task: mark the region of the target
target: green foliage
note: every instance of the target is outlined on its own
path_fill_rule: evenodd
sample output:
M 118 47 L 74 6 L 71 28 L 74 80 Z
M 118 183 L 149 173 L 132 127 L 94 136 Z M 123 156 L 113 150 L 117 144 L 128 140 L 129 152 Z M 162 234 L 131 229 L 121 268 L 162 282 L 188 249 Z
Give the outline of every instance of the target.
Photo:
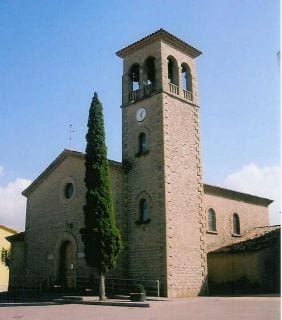
M 1 250 L 1 263 L 5 265 L 7 267 L 9 267 L 10 263 L 10 250 L 3 248 Z
M 135 284 L 132 289 L 131 292 L 134 293 L 145 293 L 145 289 L 143 285 L 141 284 Z
M 89 110 L 88 127 L 88 132 L 86 136 L 87 144 L 86 148 L 85 165 L 86 169 L 84 181 L 87 189 L 86 196 L 86 203 L 84 207 L 85 222 L 85 226 L 81 231 L 82 240 L 84 243 L 85 258 L 88 265 L 92 267 L 96 267 L 99 273 L 104 273 L 115 266 L 118 255 L 122 250 L 122 243 L 119 231 L 115 226 L 115 222 L 113 205 L 109 175 L 109 171 L 105 141 L 104 124 L 102 106 L 98 98 L 97 93 L 95 93 Z

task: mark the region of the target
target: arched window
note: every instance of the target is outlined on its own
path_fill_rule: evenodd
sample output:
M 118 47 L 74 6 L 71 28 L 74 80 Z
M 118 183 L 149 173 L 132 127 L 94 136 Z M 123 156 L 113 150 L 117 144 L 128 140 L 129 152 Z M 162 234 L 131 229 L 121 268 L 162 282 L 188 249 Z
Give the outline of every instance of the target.
M 149 221 L 149 217 L 148 206 L 146 199 L 141 199 L 139 203 L 139 217 L 140 217 L 139 219 L 141 223 L 147 222 Z
M 182 88 L 186 91 L 192 92 L 192 80 L 191 71 L 189 67 L 186 63 L 182 63 L 181 66 L 181 82 Z
M 240 222 L 239 215 L 236 213 L 234 213 L 233 216 L 233 234 L 240 235 Z
M 143 154 L 147 152 L 148 148 L 147 150 L 147 143 L 146 134 L 144 133 L 140 133 L 138 137 L 138 152 L 139 154 Z
M 179 82 L 178 70 L 177 63 L 177 62 L 174 57 L 170 56 L 167 58 L 168 76 L 168 82 L 178 86 Z
M 145 76 L 145 80 L 147 85 L 151 85 L 150 84 L 154 86 L 155 84 L 156 79 L 155 70 L 155 58 L 153 57 L 148 57 L 145 61 L 144 66 Z
M 208 211 L 208 231 L 211 231 L 216 232 L 216 214 L 215 212 L 211 207 Z
M 138 90 L 140 87 L 140 69 L 139 64 L 136 63 L 131 66 L 129 71 L 130 87 L 131 90 L 134 91 Z

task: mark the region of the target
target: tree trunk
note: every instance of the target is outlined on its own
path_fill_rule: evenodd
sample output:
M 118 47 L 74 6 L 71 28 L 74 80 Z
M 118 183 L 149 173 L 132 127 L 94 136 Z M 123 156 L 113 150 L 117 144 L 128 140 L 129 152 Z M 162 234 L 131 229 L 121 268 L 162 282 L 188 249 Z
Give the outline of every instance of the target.
M 105 277 L 103 273 L 101 271 L 100 276 L 99 292 L 99 300 L 102 301 L 106 300 L 105 289 Z

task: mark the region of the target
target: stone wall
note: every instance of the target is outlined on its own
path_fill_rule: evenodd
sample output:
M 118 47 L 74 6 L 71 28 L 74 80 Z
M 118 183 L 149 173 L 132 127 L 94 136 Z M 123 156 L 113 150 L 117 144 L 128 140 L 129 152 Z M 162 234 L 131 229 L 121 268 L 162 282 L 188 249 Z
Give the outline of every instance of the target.
M 268 207 L 254 203 L 244 201 L 232 198 L 223 197 L 219 194 L 210 194 L 204 193 L 204 207 L 206 219 L 208 215 L 208 211 L 210 208 L 214 209 L 216 216 L 216 232 L 212 232 L 208 231 L 208 226 L 206 223 L 206 228 L 205 239 L 207 251 L 210 251 L 223 245 L 230 243 L 238 238 L 240 236 L 233 234 L 233 213 L 238 213 L 240 221 L 241 236 L 249 230 L 261 226 L 265 226 L 269 224 L 268 215 Z
M 200 160 L 198 156 L 199 148 L 197 133 L 197 125 L 195 121 L 197 110 L 192 106 L 183 103 L 168 96 L 164 95 L 164 125 L 165 147 L 165 174 L 166 208 L 167 244 L 167 272 L 169 292 L 168 296 L 186 296 L 199 294 L 202 288 L 204 282 L 206 258 L 203 243 L 201 217 L 201 173 Z

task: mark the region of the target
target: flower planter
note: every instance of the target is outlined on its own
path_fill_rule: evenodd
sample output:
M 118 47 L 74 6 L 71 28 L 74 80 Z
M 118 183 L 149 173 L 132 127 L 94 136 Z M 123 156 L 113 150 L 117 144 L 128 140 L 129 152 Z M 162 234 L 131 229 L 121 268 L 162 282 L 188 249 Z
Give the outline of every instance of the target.
M 137 302 L 141 302 L 145 301 L 146 297 L 146 293 L 144 292 L 142 293 L 130 293 L 130 300 L 133 301 Z

